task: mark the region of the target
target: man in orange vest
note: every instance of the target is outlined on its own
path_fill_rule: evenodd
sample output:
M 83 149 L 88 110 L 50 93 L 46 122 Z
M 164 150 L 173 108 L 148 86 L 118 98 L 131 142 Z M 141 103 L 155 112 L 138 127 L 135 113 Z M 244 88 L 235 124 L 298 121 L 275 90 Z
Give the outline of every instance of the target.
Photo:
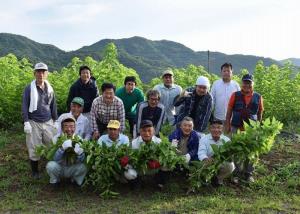
M 247 74 L 242 77 L 242 82 L 241 91 L 234 92 L 231 96 L 229 102 L 226 116 L 225 129 L 226 133 L 236 133 L 238 129 L 242 131 L 245 130 L 243 126 L 244 122 L 249 123 L 250 120 L 257 121 L 261 122 L 264 108 L 263 105 L 263 99 L 261 95 L 253 91 L 253 77 L 251 74 Z M 253 182 L 254 180 L 252 176 L 254 169 L 253 164 L 248 161 L 243 162 L 245 163 L 237 164 L 236 162 L 236 171 L 239 177 L 242 176 L 249 182 Z M 234 178 L 233 182 L 238 183 L 238 178 Z

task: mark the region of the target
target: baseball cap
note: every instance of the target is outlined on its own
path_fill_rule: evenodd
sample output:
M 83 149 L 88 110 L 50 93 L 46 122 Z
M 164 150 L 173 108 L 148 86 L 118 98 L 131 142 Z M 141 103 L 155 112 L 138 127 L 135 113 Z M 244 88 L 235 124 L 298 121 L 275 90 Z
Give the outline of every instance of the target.
M 35 72 L 37 70 L 48 70 L 48 66 L 44 63 L 42 62 L 40 62 L 36 64 L 34 68 Z
M 151 127 L 153 127 L 153 125 L 152 121 L 148 120 L 142 120 L 140 126 L 140 128 Z
M 107 126 L 107 128 L 119 129 L 120 127 L 120 122 L 117 120 L 110 120 Z
M 80 97 L 74 97 L 71 103 L 75 103 L 81 105 L 79 106 L 84 106 L 84 100 Z
M 169 75 L 174 76 L 174 72 L 173 74 L 172 70 L 168 69 L 166 70 L 162 73 L 162 77 L 166 76 L 164 75 Z
M 63 118 L 61 122 L 61 126 L 64 122 L 72 122 L 76 123 L 76 121 L 74 117 L 72 116 L 67 116 Z
M 253 82 L 253 75 L 249 74 L 245 74 L 242 78 L 242 81 L 249 81 Z

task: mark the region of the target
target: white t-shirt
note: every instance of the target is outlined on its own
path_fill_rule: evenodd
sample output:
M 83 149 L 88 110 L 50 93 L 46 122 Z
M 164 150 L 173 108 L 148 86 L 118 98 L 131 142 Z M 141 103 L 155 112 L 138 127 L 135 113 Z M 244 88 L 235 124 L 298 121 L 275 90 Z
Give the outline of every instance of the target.
M 221 79 L 219 79 L 214 82 L 211 89 L 211 94 L 213 98 L 213 102 L 214 116 L 216 119 L 223 120 L 223 122 L 226 118 L 227 109 L 230 97 L 231 97 L 232 93 L 237 92 L 235 91 L 240 91 L 240 87 L 238 83 L 236 81 L 232 80 L 230 82 L 226 83 Z

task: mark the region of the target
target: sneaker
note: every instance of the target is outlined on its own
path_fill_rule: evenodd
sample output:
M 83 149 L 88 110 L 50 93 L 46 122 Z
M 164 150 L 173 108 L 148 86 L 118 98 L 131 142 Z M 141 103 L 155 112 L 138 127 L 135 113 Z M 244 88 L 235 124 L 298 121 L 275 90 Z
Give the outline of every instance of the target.
M 233 177 L 231 180 L 233 184 L 239 184 L 239 178 L 237 177 Z
M 246 180 L 247 180 L 248 183 L 254 183 L 255 182 L 255 178 L 254 180 L 253 176 L 248 176 Z
M 162 184 L 157 184 L 157 186 L 160 191 L 164 189 L 164 185 Z

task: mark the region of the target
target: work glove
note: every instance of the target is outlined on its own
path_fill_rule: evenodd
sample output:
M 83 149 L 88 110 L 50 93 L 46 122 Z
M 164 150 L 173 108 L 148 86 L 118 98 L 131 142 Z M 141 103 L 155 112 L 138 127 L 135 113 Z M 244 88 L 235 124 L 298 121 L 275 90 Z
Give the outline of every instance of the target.
M 133 180 L 137 178 L 137 173 L 135 169 L 130 169 L 132 168 L 129 169 L 125 171 L 124 170 L 124 175 L 127 180 Z
M 171 145 L 173 147 L 177 148 L 178 144 L 178 140 L 177 139 L 173 139 Z
M 74 151 L 77 155 L 81 155 L 83 152 L 83 150 L 77 142 L 75 145 Z
M 29 122 L 24 122 L 24 131 L 26 134 L 30 134 L 32 131 L 32 127 Z
M 191 159 L 190 153 L 189 155 L 188 153 L 185 155 L 186 163 L 189 163 Z
M 65 150 L 71 147 L 72 147 L 72 140 L 69 139 L 69 140 L 64 141 L 62 145 L 63 150 Z

